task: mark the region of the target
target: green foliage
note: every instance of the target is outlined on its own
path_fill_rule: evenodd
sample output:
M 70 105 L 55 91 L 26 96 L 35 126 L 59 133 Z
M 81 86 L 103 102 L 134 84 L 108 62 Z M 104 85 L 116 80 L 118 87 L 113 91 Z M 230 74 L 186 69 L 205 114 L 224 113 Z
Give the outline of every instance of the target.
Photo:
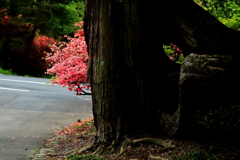
M 97 157 L 93 155 L 85 155 L 81 156 L 77 155 L 69 155 L 69 157 L 68 155 L 66 159 L 69 160 L 108 160 L 102 157 Z
M 6 8 L 8 11 L 8 15 L 12 16 L 12 19 L 15 19 L 19 13 L 21 15 L 22 23 L 30 23 L 39 30 L 39 34 L 44 35 L 51 37 L 58 38 L 58 36 L 68 35 L 74 32 L 79 28 L 74 26 L 75 23 L 83 20 L 85 4 L 82 0 L 62 0 L 58 1 L 52 0 L 39 1 L 33 0 L 3 0 L 3 2 L 0 2 L 0 10 Z
M 163 45 L 163 47 L 164 51 L 169 58 L 170 59 L 173 61 L 175 61 L 177 63 L 181 64 L 184 59 L 183 53 L 182 52 L 176 45 L 170 44 L 169 46 L 167 45 Z
M 240 5 L 239 1 L 235 0 L 193 0 L 197 3 L 200 3 L 200 6 L 217 18 L 218 20 L 228 27 L 236 30 L 240 30 L 240 26 L 239 22 L 240 18 Z
M 24 22 L 33 24 L 35 26 L 40 30 L 39 34 L 44 35 L 50 36 L 51 37 L 58 38 L 59 35 L 67 35 L 75 31 L 79 28 L 74 26 L 75 23 L 81 21 L 84 17 L 80 17 L 79 13 L 77 10 L 78 3 L 71 2 L 70 4 L 61 4 L 55 3 L 57 4 L 43 3 L 37 3 L 32 6 L 29 3 L 27 7 L 23 7 L 27 4 L 23 3 L 21 9 L 21 13 L 24 19 Z
M 53 37 L 56 39 L 60 38 L 65 35 L 69 35 L 73 33 L 80 28 L 74 25 L 75 23 L 81 21 L 84 16 L 84 11 L 85 5 L 82 0 L 46 0 L 42 1 L 30 0 L 4 0 L 0 2 L 0 53 L 1 57 L 0 62 L 0 66 L 5 69 L 11 69 L 15 72 L 19 74 L 24 75 L 28 74 L 30 75 L 41 76 L 45 72 L 47 68 L 45 62 L 45 53 L 50 52 L 47 40 L 47 39 L 36 42 L 36 36 L 46 35 L 49 37 Z
M 69 35 L 69 33 L 72 33 L 79 29 L 79 27 L 73 25 L 77 22 L 79 22 L 83 20 L 84 14 L 84 9 L 85 5 L 81 2 L 75 3 L 77 2 L 72 2 L 66 5 L 62 4 L 59 4 L 59 6 L 63 8 L 63 13 L 62 11 L 61 16 L 56 16 L 58 15 L 54 16 L 58 18 L 57 19 L 57 23 L 58 21 L 60 25 L 56 25 L 54 26 L 58 26 L 59 31 L 58 32 L 60 33 L 55 33 L 55 35 Z
M 0 67 L 0 74 L 8 75 L 12 75 L 19 76 L 16 72 L 15 74 L 11 69 L 7 70 L 4 69 Z M 50 79 L 52 77 L 48 75 L 42 75 L 38 77 L 41 78 L 46 78 Z M 36 77 L 34 76 L 28 75 L 24 75 L 24 77 Z
M 240 20 L 240 15 L 234 14 L 232 18 L 228 19 L 226 19 L 219 17 L 219 21 L 220 21 L 225 25 L 230 28 L 237 30 L 240 30 L 240 22 L 239 24 Z
M 9 70 L 5 70 L 0 67 L 0 74 L 11 75 L 18 75 L 15 73 L 13 73 L 11 69 Z

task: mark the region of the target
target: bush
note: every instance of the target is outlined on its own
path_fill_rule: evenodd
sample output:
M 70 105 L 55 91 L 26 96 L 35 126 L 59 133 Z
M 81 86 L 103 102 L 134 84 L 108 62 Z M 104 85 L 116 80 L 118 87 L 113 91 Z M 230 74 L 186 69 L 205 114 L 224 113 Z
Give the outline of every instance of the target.
M 166 54 L 169 58 L 171 60 L 176 62 L 177 63 L 181 64 L 184 58 L 182 51 L 178 48 L 180 47 L 176 47 L 178 46 L 172 43 L 171 42 L 169 46 L 165 45 L 163 45 L 163 48 Z
M 82 88 L 90 88 L 89 84 L 87 87 L 85 85 L 87 81 L 87 67 L 88 55 L 87 48 L 84 36 L 84 32 L 82 28 L 75 33 L 74 38 L 68 36 L 64 36 L 70 41 L 69 43 L 63 42 L 59 45 L 55 44 L 51 46 L 51 53 L 48 53 L 46 59 L 48 63 L 51 67 L 47 70 L 46 74 L 54 75 L 55 77 L 51 79 L 52 83 L 55 84 L 61 85 L 63 87 L 68 86 L 68 88 L 71 92 L 74 89 L 77 93 L 77 95 L 80 95 L 82 91 L 83 92 Z M 83 22 L 82 22 L 75 24 L 81 28 L 83 24 Z
M 47 64 L 44 58 L 47 52 L 51 51 L 49 45 L 53 44 L 54 40 L 45 36 L 38 36 L 33 39 L 32 40 L 32 36 L 36 34 L 33 30 L 33 26 L 31 24 L 23 23 L 21 22 L 21 18 L 12 18 L 7 15 L 7 10 L 4 10 L 5 13 L 4 16 L 0 14 L 0 19 L 2 19 L 2 23 L 0 23 L 0 58 L 1 56 L 0 63 L 1 67 L 6 70 L 11 70 L 19 75 L 27 75 L 42 76 L 47 69 Z

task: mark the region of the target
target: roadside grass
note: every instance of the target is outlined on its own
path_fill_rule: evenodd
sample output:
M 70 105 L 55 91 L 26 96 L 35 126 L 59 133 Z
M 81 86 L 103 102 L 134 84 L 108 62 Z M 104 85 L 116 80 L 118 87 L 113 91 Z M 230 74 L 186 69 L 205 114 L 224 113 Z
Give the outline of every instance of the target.
M 10 70 L 5 70 L 0 67 L 0 74 L 11 75 L 16 75 L 18 74 L 14 73 Z
M 12 72 L 11 68 L 10 70 L 4 70 L 4 69 L 0 67 L 0 74 L 9 75 L 21 76 L 23 75 L 19 75 L 13 72 Z M 43 76 L 38 76 L 38 78 L 47 78 L 49 79 L 53 76 L 51 75 L 41 75 Z M 35 77 L 37 76 L 28 75 L 24 75 L 24 77 Z

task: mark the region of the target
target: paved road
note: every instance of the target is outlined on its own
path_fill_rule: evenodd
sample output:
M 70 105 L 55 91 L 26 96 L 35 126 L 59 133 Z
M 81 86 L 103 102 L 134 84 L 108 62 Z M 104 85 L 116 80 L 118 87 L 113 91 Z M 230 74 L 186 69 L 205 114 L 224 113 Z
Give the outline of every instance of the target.
M 56 129 L 68 125 L 78 119 L 85 119 L 92 116 L 92 111 L 91 96 L 75 96 L 76 92 L 71 92 L 66 89 L 59 86 L 55 86 L 47 85 L 48 79 L 13 76 L 1 75 L 0 73 L 0 160 L 28 160 L 30 155 L 40 147 L 43 141 L 51 138 L 54 134 Z

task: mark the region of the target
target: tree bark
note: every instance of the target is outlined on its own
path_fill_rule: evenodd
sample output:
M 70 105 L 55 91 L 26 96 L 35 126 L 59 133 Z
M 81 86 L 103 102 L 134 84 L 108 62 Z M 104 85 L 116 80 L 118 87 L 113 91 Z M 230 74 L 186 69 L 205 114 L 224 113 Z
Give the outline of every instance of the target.
M 173 114 L 177 107 L 178 99 L 178 75 L 180 66 L 169 60 L 163 50 L 161 40 L 155 37 L 160 37 L 160 33 L 155 33 L 158 27 L 148 25 L 145 19 L 146 15 L 155 14 L 154 12 L 147 13 L 145 9 L 147 5 L 142 1 L 134 0 L 130 1 L 126 0 L 122 2 L 113 1 L 109 0 L 105 1 L 93 0 L 86 1 L 85 25 L 86 41 L 88 46 L 89 58 L 89 76 L 91 80 L 93 104 L 93 111 L 98 140 L 101 143 L 109 143 L 116 142 L 125 135 L 129 135 L 152 129 L 153 130 L 159 130 L 156 126 L 161 125 L 159 117 L 164 113 Z M 175 108 L 167 107 L 166 103 L 175 107 Z M 152 29 L 152 32 L 148 32 Z M 153 43 L 153 37 L 155 40 Z M 159 16 L 156 14 L 155 17 Z
M 239 69 L 233 68 L 231 55 L 203 55 L 191 54 L 185 58 L 181 67 L 179 86 L 179 110 L 181 114 L 180 123 L 178 130 L 178 135 L 182 137 L 207 137 L 212 139 L 219 138 L 223 133 L 226 134 L 228 130 L 231 130 L 234 132 L 229 134 L 238 133 L 240 132 L 233 131 L 234 128 L 236 128 L 235 123 L 239 120 L 239 115 L 238 111 L 234 111 L 237 113 L 230 115 L 237 104 L 239 109 L 239 94 L 237 94 L 240 88 L 239 83 Z M 229 127 L 224 126 L 227 122 Z M 231 119 L 232 122 L 228 123 L 228 121 Z
M 230 29 L 221 24 L 218 20 L 205 11 L 191 0 L 166 0 L 157 5 L 140 0 L 107 0 L 103 1 L 97 0 L 86 0 L 85 21 L 84 26 L 89 55 L 88 68 L 88 75 L 91 81 L 92 91 L 94 122 L 97 129 L 97 138 L 99 143 L 109 144 L 118 142 L 125 135 L 138 134 L 142 131 L 163 131 L 169 135 L 174 135 L 177 131 L 180 113 L 178 106 L 178 86 L 180 65 L 169 60 L 163 50 L 162 45 L 172 42 L 178 45 L 185 55 L 189 55 L 192 51 L 197 54 L 222 55 L 230 54 L 236 57 L 239 56 L 232 51 L 239 38 L 239 32 Z

